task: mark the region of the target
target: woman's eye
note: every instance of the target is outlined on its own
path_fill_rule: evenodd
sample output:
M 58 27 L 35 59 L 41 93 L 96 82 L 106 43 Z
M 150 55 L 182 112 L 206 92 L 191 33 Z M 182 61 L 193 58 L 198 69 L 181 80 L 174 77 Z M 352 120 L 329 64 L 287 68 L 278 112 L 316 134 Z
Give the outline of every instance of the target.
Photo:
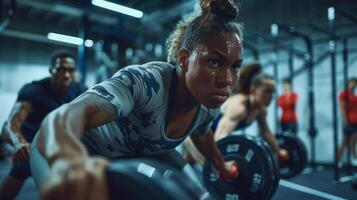
M 240 68 L 240 65 L 234 65 L 231 67 L 232 71 L 238 72 Z
M 217 67 L 219 66 L 219 61 L 215 59 L 211 59 L 207 61 L 210 66 Z

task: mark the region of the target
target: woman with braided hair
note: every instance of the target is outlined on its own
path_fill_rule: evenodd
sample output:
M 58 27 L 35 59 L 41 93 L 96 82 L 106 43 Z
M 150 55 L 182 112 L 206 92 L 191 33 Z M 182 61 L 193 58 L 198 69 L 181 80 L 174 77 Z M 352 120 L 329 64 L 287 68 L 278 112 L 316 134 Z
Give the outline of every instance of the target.
M 33 143 L 31 153 L 31 167 L 36 184 L 44 185 L 42 190 L 45 199 L 65 199 L 69 196 L 76 199 L 108 199 L 107 185 L 104 170 L 110 160 L 125 157 L 135 157 L 157 155 L 171 156 L 175 147 L 181 143 L 189 136 L 203 155 L 210 160 L 223 178 L 231 178 L 234 164 L 225 162 L 215 143 L 213 134 L 209 126 L 218 112 L 218 108 L 226 101 L 238 77 L 238 72 L 242 62 L 242 39 L 241 28 L 236 22 L 238 9 L 232 0 L 201 0 L 202 14 L 187 22 L 180 22 L 168 42 L 169 59 L 174 65 L 164 62 L 152 62 L 141 65 L 132 65 L 119 70 L 112 78 L 96 85 L 75 100 L 50 113 L 45 119 Z M 50 175 L 44 180 L 45 171 Z M 97 154 L 101 157 L 92 157 Z

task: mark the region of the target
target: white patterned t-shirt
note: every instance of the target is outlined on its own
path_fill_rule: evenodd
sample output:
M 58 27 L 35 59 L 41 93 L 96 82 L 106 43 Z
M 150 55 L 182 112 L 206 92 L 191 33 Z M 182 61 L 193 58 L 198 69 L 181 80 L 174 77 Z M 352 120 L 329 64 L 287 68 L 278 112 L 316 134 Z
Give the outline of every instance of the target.
M 176 139 L 168 138 L 165 133 L 166 128 L 171 109 L 172 100 L 175 93 L 177 78 L 177 73 L 174 66 L 168 63 L 162 62 L 151 62 L 141 65 L 131 65 L 120 70 L 111 78 L 90 88 L 87 92 L 96 94 L 104 98 L 114 105 L 118 114 L 116 120 L 101 126 L 91 129 L 85 131 L 83 141 L 89 148 L 102 155 L 111 158 L 127 156 L 156 154 L 170 151 L 180 144 L 189 135 L 207 133 L 210 128 L 210 124 L 220 109 L 209 109 L 202 105 L 199 105 L 193 120 L 188 130 L 184 136 Z

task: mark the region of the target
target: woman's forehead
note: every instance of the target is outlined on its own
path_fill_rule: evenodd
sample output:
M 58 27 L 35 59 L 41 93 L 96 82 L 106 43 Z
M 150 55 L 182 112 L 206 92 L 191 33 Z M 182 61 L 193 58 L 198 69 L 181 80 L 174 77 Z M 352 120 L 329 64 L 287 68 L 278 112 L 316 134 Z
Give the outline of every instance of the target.
M 226 57 L 234 55 L 237 55 L 237 51 L 239 56 L 241 56 L 242 44 L 241 40 L 240 39 L 237 34 L 229 32 L 224 32 L 220 33 L 218 32 L 209 36 L 203 40 L 198 44 L 197 43 L 196 50 L 197 50 L 202 54 L 217 53 L 222 55 Z
M 202 41 L 203 44 L 205 44 L 210 47 L 212 46 L 216 46 L 213 44 L 220 44 L 220 47 L 228 47 L 235 48 L 239 46 L 241 46 L 242 42 L 240 38 L 237 33 L 231 32 L 213 32 L 205 37 Z

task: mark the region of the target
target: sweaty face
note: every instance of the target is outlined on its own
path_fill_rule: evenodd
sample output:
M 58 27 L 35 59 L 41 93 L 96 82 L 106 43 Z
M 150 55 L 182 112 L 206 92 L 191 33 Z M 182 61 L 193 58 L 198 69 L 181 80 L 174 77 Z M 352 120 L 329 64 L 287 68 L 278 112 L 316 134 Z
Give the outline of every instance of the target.
M 75 76 L 76 68 L 75 61 L 73 58 L 69 57 L 60 57 L 62 58 L 57 58 L 54 66 L 53 69 L 52 79 L 54 80 L 54 84 L 57 84 L 55 85 L 62 88 L 66 88 L 69 87 L 73 80 L 74 81 L 75 80 Z
M 273 96 L 276 90 L 276 85 L 274 80 L 263 80 L 263 84 L 262 84 L 256 88 L 255 93 L 255 99 L 257 99 L 258 104 L 260 104 L 262 106 L 269 106 L 273 98 Z
M 227 99 L 238 77 L 238 73 L 242 63 L 242 43 L 237 34 L 229 32 L 224 32 L 222 33 L 216 33 L 207 38 L 197 45 L 192 52 L 190 52 L 187 62 L 187 72 L 185 73 L 186 85 L 189 91 L 198 102 L 209 108 L 217 108 Z

